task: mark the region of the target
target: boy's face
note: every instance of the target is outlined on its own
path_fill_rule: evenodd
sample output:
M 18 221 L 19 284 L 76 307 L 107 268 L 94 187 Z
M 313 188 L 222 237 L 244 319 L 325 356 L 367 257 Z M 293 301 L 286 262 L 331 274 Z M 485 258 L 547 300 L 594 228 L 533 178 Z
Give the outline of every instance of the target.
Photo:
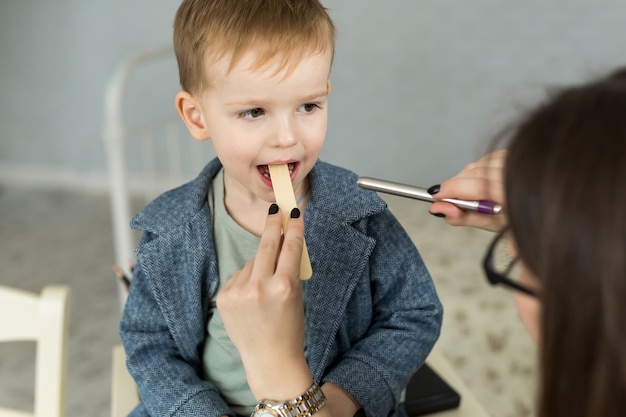
M 287 76 L 284 69 L 275 74 L 277 59 L 258 69 L 250 70 L 257 52 L 251 48 L 228 73 L 229 59 L 224 58 L 209 67 L 212 85 L 197 98 L 207 135 L 212 141 L 217 155 L 224 166 L 226 193 L 235 193 L 253 202 L 258 199 L 270 202 L 275 200 L 267 164 L 289 163 L 292 182 L 297 196 L 304 192 L 305 185 L 304 180 L 319 157 L 326 136 L 328 96 L 330 91 L 329 76 L 331 61 L 331 52 L 304 57 Z

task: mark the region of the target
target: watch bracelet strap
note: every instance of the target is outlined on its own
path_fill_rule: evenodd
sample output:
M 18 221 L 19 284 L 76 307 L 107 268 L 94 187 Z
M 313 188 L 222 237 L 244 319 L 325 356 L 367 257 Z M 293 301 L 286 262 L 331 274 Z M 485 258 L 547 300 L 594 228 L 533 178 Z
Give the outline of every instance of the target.
M 279 408 L 281 414 L 290 417 L 310 417 L 323 408 L 327 401 L 326 397 L 320 386 L 314 381 L 313 383 L 303 394 L 292 400 L 282 403 Z
M 320 386 L 314 381 L 312 385 L 301 395 L 295 399 L 286 403 L 287 408 L 290 412 L 297 411 L 296 417 L 310 417 L 324 406 L 327 400 Z

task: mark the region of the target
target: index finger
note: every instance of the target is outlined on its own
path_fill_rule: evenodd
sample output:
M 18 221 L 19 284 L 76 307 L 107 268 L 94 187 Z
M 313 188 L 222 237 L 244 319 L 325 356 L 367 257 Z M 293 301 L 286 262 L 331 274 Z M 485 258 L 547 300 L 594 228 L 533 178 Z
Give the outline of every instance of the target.
M 285 274 L 296 279 L 299 277 L 301 261 L 304 244 L 304 222 L 298 208 L 294 208 L 291 212 L 284 235 L 282 246 L 278 258 L 278 262 L 276 268 L 276 274 Z
M 506 157 L 506 150 L 498 150 L 490 153 L 484 156 L 477 161 L 466 166 L 456 175 L 442 183 L 439 191 L 436 195 L 437 198 L 456 198 L 472 200 L 490 199 L 502 204 L 503 200 L 504 177 L 504 172 Z
M 258 247 L 253 270 L 253 276 L 257 276 L 261 277 L 270 276 L 274 273 L 280 248 L 282 236 L 282 221 L 279 206 L 273 203 L 269 210 L 264 230 Z

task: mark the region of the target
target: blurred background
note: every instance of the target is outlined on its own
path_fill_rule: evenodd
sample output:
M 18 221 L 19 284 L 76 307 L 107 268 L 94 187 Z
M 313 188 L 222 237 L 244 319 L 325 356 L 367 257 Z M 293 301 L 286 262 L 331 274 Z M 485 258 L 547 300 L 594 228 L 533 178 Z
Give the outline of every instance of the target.
M 325 0 L 339 29 L 335 62 L 331 77 L 333 85 L 328 136 L 323 158 L 365 175 L 378 176 L 427 186 L 451 176 L 484 151 L 493 132 L 516 111 L 541 95 L 545 86 L 579 80 L 623 63 L 626 38 L 623 22 L 626 2 L 573 0 L 562 2 L 483 0 L 464 2 L 449 0 L 398 0 L 383 2 L 375 0 Z M 120 61 L 133 51 L 171 43 L 173 17 L 179 2 L 174 0 L 112 0 L 105 2 L 66 0 L 1 1 L 0 6 L 0 180 L 104 188 L 106 163 L 100 137 L 104 88 Z M 163 89 L 142 92 L 132 110 L 138 112 L 147 106 L 170 111 L 177 88 L 177 75 L 173 59 L 161 74 Z
M 108 416 L 111 346 L 119 341 L 116 330 L 119 313 L 117 285 L 111 269 L 114 257 L 109 205 L 106 154 L 102 143 L 104 90 L 123 59 L 137 51 L 171 45 L 172 23 L 179 0 L 109 0 L 105 2 L 70 0 L 0 0 L 0 263 L 0 283 L 39 292 L 46 283 L 65 283 L 73 287 L 69 373 L 68 416 Z M 335 60 L 331 75 L 332 89 L 328 135 L 322 158 L 361 174 L 425 186 L 441 182 L 484 153 L 491 137 L 506 121 L 541 98 L 546 89 L 595 76 L 626 62 L 625 2 L 573 0 L 557 2 L 498 0 L 455 1 L 451 0 L 325 0 L 338 29 Z M 391 198 L 390 205 L 419 247 L 447 308 L 441 342 L 443 351 L 493 416 L 520 417 L 533 415 L 535 349 L 518 320 L 509 293 L 487 287 L 478 265 L 490 235 L 467 229 L 453 229 L 426 213 L 427 205 Z M 126 115 L 134 120 L 173 112 L 173 98 L 178 88 L 176 65 L 172 57 L 145 73 L 136 74 L 127 92 Z M 13 350 L 0 349 L 0 404 L 32 402 L 32 348 L 19 347 Z

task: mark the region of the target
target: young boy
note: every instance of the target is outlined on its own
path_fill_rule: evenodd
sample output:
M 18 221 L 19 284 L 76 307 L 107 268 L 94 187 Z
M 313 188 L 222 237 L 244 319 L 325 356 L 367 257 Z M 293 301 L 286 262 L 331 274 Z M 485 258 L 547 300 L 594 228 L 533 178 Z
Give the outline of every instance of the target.
M 334 51 L 334 24 L 318 0 L 184 0 L 174 22 L 174 41 L 183 91 L 176 96 L 176 107 L 194 139 L 211 141 L 218 157 L 209 163 L 196 179 L 157 198 L 134 218 L 131 226 L 145 231 L 137 250 L 137 263 L 120 326 L 130 372 L 138 384 L 142 402 L 131 415 L 222 416 L 250 415 L 258 403 L 250 391 L 239 353 L 229 339 L 216 306 L 216 294 L 229 277 L 255 256 L 269 207 L 275 198 L 268 168 L 269 164 L 288 164 L 292 182 L 305 223 L 305 235 L 313 271 L 312 278 L 302 284 L 305 306 L 305 352 L 313 379 L 321 385 L 328 398 L 328 407 L 339 409 L 333 402 L 351 402 L 370 416 L 405 415 L 399 404 L 401 391 L 431 349 L 439 334 L 442 310 L 429 275 L 413 243 L 379 197 L 357 187 L 355 173 L 318 161 L 326 133 L 330 70 Z

